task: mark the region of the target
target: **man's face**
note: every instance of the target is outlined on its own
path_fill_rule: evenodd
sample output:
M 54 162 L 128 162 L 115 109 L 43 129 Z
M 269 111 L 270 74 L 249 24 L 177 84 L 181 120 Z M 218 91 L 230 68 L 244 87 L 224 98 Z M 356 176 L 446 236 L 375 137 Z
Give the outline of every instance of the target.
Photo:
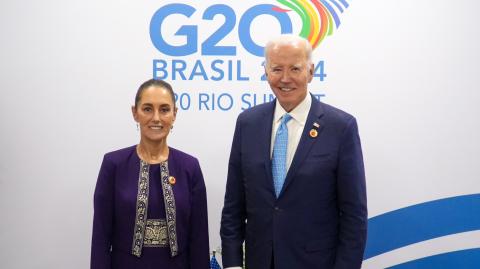
M 307 93 L 307 86 L 311 81 L 313 77 L 313 64 L 308 64 L 307 56 L 303 44 L 286 44 L 276 45 L 267 52 L 267 63 L 265 70 L 268 82 L 273 92 L 284 109 L 289 112 L 297 106 L 305 97 Z

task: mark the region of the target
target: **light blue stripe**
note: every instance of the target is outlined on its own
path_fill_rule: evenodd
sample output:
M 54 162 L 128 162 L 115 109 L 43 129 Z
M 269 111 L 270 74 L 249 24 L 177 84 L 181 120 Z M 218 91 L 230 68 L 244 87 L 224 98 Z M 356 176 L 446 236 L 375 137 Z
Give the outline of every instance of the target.
M 344 0 L 338 0 L 345 6 L 343 7 L 348 8 L 349 6 L 349 4 Z
M 415 205 L 389 212 L 369 219 L 368 224 L 368 238 L 364 258 L 367 259 L 395 249 L 403 247 L 412 244 L 439 237 L 469 231 L 480 230 L 480 194 L 473 194 L 471 195 L 459 196 L 437 200 Z

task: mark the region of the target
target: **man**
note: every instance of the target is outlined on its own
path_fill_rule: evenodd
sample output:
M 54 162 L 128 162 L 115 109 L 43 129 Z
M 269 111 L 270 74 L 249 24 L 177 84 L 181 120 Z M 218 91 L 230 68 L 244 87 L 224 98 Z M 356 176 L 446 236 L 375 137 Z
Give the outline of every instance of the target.
M 221 226 L 223 264 L 225 268 L 239 268 L 242 264 L 243 254 L 242 245 L 245 240 L 245 256 L 247 269 L 332 269 L 353 269 L 361 267 L 367 228 L 367 211 L 365 181 L 362 152 L 355 118 L 341 110 L 319 102 L 306 90 L 313 77 L 314 67 L 311 60 L 311 46 L 305 39 L 290 35 L 283 35 L 267 43 L 265 50 L 266 61 L 265 70 L 268 82 L 276 97 L 274 101 L 254 107 L 243 112 L 238 117 L 230 155 L 227 183 Z

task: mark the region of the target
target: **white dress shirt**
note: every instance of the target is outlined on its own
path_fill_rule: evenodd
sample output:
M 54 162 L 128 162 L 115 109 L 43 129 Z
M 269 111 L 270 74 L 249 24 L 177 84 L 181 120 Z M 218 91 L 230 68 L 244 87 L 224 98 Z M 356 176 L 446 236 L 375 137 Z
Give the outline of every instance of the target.
M 298 105 L 291 111 L 289 113 L 293 118 L 287 122 L 288 134 L 287 159 L 286 167 L 288 172 L 301 137 L 308 115 L 311 105 L 311 96 L 308 92 L 303 101 Z M 280 125 L 282 116 L 287 113 L 281 105 L 277 98 L 274 114 L 272 126 L 271 144 L 270 153 L 270 157 L 272 157 L 274 143 L 277 130 Z
M 311 96 L 308 92 L 303 101 L 298 105 L 291 111 L 289 113 L 293 118 L 287 122 L 288 134 L 287 159 L 287 173 L 291 164 L 302 134 L 308 115 L 311 105 Z M 277 98 L 274 114 L 272 125 L 272 133 L 271 140 L 270 157 L 272 157 L 274 141 L 275 141 L 276 132 L 280 125 L 282 116 L 287 113 L 281 105 Z M 237 267 L 228 267 L 223 269 L 243 269 L 239 266 Z

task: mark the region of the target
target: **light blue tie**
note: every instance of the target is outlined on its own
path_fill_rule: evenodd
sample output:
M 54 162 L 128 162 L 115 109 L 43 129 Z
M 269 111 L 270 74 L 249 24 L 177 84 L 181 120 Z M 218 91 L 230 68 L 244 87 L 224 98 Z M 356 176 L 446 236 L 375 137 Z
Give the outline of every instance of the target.
M 274 143 L 272 158 L 272 172 L 274 183 L 275 192 L 277 197 L 278 197 L 283 186 L 286 175 L 286 168 L 288 137 L 288 132 L 287 123 L 292 117 L 287 113 L 282 117 L 280 125 L 277 130 Z

